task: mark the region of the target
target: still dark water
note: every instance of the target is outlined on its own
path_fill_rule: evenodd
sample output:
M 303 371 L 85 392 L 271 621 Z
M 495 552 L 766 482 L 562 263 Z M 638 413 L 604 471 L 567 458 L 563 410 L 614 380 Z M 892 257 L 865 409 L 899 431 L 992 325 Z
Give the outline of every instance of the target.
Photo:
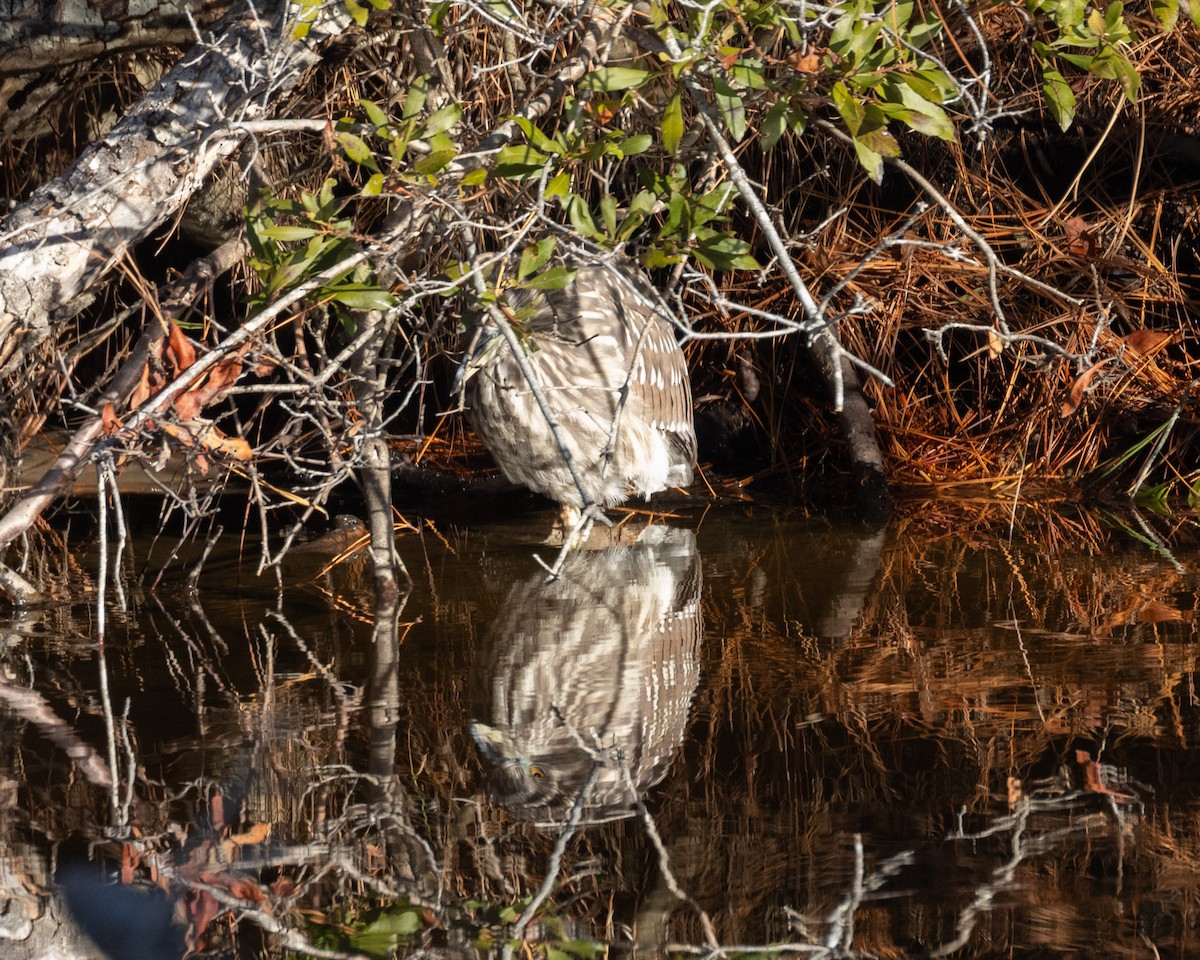
M 124 606 L 109 579 L 103 657 L 99 657 L 95 534 L 42 545 L 62 584 L 89 601 L 0 619 L 0 958 L 49 956 L 47 943 L 87 955 L 64 927 L 59 879 L 84 926 L 117 957 L 178 958 L 188 946 L 232 956 L 389 955 L 564 957 L 702 955 L 1140 957 L 1200 957 L 1200 764 L 1194 612 L 1200 592 L 1200 542 L 1193 519 L 933 502 L 904 504 L 889 526 L 840 525 L 764 504 L 732 504 L 676 518 L 631 546 L 577 555 L 550 585 L 534 557 L 551 515 L 535 510 L 508 520 L 409 519 L 397 542 L 414 584 L 396 619 L 379 615 L 361 554 L 318 573 L 348 541 L 313 544 L 287 561 L 283 591 L 236 560 L 236 535 L 226 535 L 189 589 L 194 548 L 167 564 L 173 541 L 133 537 L 123 559 Z

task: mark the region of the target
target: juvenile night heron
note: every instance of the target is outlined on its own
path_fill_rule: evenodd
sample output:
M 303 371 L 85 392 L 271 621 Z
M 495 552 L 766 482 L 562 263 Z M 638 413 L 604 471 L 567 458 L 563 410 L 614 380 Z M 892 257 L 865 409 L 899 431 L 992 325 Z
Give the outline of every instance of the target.
M 520 819 L 546 825 L 560 823 L 585 789 L 583 823 L 597 823 L 633 816 L 638 798 L 665 777 L 683 742 L 700 673 L 703 626 L 701 603 L 701 559 L 692 530 L 651 526 L 630 546 L 572 553 L 558 578 L 548 583 L 542 569 L 513 584 L 481 648 L 480 669 L 492 691 L 489 721 L 472 723 L 472 733 L 486 762 L 488 794 Z
M 476 429 L 506 477 L 560 503 L 565 526 L 574 525 L 586 505 L 609 506 L 691 482 L 697 455 L 688 368 L 672 329 L 647 282 L 634 268 L 611 263 L 581 265 L 572 285 L 557 291 L 512 293 L 502 305 L 525 352 L 520 360 L 493 321 L 484 316 L 475 348 L 464 361 L 465 394 Z

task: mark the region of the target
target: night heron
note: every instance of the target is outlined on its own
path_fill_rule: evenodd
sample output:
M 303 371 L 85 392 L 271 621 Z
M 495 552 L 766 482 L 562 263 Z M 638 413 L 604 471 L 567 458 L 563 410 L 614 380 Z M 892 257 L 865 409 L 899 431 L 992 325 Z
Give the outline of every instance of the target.
M 639 796 L 665 777 L 684 740 L 691 705 L 699 680 L 703 628 L 700 597 L 702 577 L 695 535 L 690 529 L 647 527 L 634 545 L 570 555 L 558 579 L 548 582 L 542 570 L 513 585 L 494 621 L 485 646 L 493 651 L 480 666 L 493 687 L 489 723 L 473 722 L 471 731 L 486 762 L 490 797 L 521 819 L 545 825 L 561 822 L 583 792 L 583 823 L 597 823 L 632 816 Z
M 575 526 L 585 505 L 609 506 L 691 482 L 697 455 L 688 368 L 671 326 L 647 282 L 633 267 L 612 262 L 581 265 L 571 285 L 555 291 L 511 291 L 502 304 L 524 352 L 519 360 L 493 320 L 483 314 L 479 337 L 464 362 L 465 396 L 476 429 L 506 477 L 561 504 L 564 528 Z

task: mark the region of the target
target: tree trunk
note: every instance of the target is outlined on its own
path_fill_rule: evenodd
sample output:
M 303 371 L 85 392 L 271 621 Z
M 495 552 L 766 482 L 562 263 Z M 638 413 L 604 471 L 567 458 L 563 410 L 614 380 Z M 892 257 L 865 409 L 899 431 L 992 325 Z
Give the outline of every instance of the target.
M 0 380 L 16 375 L 32 350 L 81 308 L 80 297 L 156 227 L 170 218 L 200 185 L 217 162 L 232 152 L 244 138 L 235 122 L 260 119 L 296 84 L 303 72 L 318 61 L 315 30 L 306 41 L 293 41 L 282 16 L 269 23 L 241 14 L 224 19 L 213 40 L 199 44 L 102 140 L 89 146 L 66 173 L 36 191 L 0 225 Z

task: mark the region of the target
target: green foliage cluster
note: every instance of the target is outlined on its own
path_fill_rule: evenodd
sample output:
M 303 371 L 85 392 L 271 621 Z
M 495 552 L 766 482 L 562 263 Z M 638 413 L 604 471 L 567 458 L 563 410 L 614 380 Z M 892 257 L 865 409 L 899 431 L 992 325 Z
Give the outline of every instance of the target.
M 881 182 L 886 160 L 901 156 L 900 130 L 953 143 L 966 122 L 986 126 L 987 49 L 975 20 L 910 0 L 842 0 L 828 7 L 797 5 L 785 0 L 736 0 L 680 8 L 665 0 L 654 0 L 640 13 L 650 32 L 638 35 L 639 52 L 628 65 L 603 65 L 582 77 L 554 112 L 535 119 L 511 117 L 519 135 L 482 164 L 460 163 L 469 138 L 462 105 L 454 103 L 430 109 L 432 82 L 428 75 L 411 79 L 397 116 L 376 102 L 361 100 L 361 116 L 343 118 L 333 132 L 338 147 L 361 174 L 353 187 L 326 188 L 320 197 L 262 204 L 251 214 L 257 268 L 264 279 L 264 301 L 319 270 L 353 241 L 349 223 L 339 215 L 351 192 L 370 199 L 393 188 L 438 191 L 462 201 L 468 196 L 521 195 L 553 212 L 579 236 L 607 248 L 635 245 L 645 266 L 665 267 L 690 259 L 711 270 L 753 270 L 759 265 L 736 223 L 737 190 L 700 160 L 706 140 L 687 136 L 698 110 L 715 118 L 728 141 L 770 151 L 790 137 L 812 136 L 814 121 L 841 127 L 868 178 Z M 1136 39 L 1130 17 L 1119 0 L 1100 10 L 1081 0 L 1025 0 L 1022 15 L 1034 25 L 1030 50 L 1040 65 L 1046 108 L 1064 130 L 1075 118 L 1076 98 L 1068 74 L 1078 70 L 1118 83 L 1132 101 L 1141 83 L 1128 51 Z M 320 297 L 340 306 L 385 305 L 362 274 L 322 289 Z M 500 27 L 527 26 L 522 11 L 508 0 L 483 0 L 469 9 Z M 570 281 L 540 250 L 533 258 L 554 272 L 540 282 L 522 270 L 518 283 L 548 289 Z M 428 10 L 428 26 L 449 41 L 453 7 L 440 0 Z M 1162 30 L 1176 28 L 1178 0 L 1152 0 Z M 367 8 L 352 2 L 346 8 L 357 24 L 365 24 Z M 386 9 L 389 0 L 370 0 L 376 9 Z M 944 51 L 955 50 L 952 68 Z
M 430 910 L 402 901 L 365 907 L 346 906 L 327 917 L 309 919 L 306 930 L 313 944 L 322 949 L 353 952 L 372 957 L 388 957 L 407 947 L 435 921 Z M 515 923 L 530 902 L 526 899 L 513 904 L 488 903 L 480 900 L 468 900 L 452 904 L 437 922 L 456 927 L 478 950 L 491 950 L 500 945 L 502 929 Z M 520 948 L 522 955 L 549 960 L 594 960 L 605 953 L 605 946 L 596 942 L 575 937 L 561 918 L 544 913 L 536 919 L 540 930 L 538 938 L 520 943 L 510 941 L 511 946 Z

